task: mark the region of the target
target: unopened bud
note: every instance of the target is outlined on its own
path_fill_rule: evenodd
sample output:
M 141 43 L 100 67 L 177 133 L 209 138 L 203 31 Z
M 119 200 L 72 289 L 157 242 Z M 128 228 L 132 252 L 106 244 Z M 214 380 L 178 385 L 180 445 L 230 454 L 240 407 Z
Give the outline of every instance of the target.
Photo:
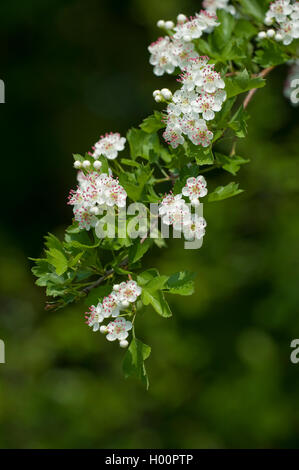
M 119 344 L 121 348 L 127 348 L 129 343 L 128 342 L 127 340 L 121 340 Z
M 177 22 L 180 24 L 184 23 L 187 19 L 187 17 L 183 14 L 179 14 L 177 17 Z
M 273 38 L 275 35 L 275 31 L 274 29 L 270 29 L 267 31 L 267 35 L 269 38 Z
M 172 93 L 169 89 L 165 88 L 164 87 L 161 91 L 161 94 L 165 100 L 170 100 L 172 97 Z
M 74 168 L 79 169 L 81 168 L 81 162 L 78 160 L 74 162 Z
M 89 160 L 84 160 L 82 164 L 83 168 L 89 168 L 91 164 Z
M 159 20 L 157 23 L 157 27 L 160 28 L 164 28 L 165 26 L 165 21 L 163 20 Z
M 100 332 L 103 334 L 107 333 L 107 326 L 103 325 L 100 327 Z
M 98 160 L 96 160 L 93 164 L 94 168 L 98 170 L 99 169 L 102 167 L 102 162 Z
M 171 29 L 175 28 L 174 27 L 174 22 L 172 21 L 166 21 L 165 24 L 165 28 L 170 30 Z
M 261 39 L 265 39 L 267 36 L 266 32 L 264 31 L 262 31 L 258 33 L 258 37 Z

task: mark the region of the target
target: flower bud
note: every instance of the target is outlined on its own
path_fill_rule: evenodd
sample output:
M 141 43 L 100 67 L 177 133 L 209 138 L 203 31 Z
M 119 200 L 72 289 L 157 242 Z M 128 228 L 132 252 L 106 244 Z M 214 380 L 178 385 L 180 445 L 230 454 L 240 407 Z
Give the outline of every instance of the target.
M 165 24 L 165 28 L 168 29 L 173 29 L 174 27 L 174 22 L 172 21 L 166 21 Z
M 275 30 L 273 29 L 269 29 L 267 32 L 267 37 L 272 38 L 275 36 Z
M 187 17 L 183 14 L 179 14 L 177 17 L 177 22 L 180 24 L 184 23 L 187 19 Z
M 160 95 L 160 90 L 156 90 L 153 92 L 153 96 L 154 98 L 158 95 Z
M 157 27 L 160 28 L 164 28 L 165 26 L 165 21 L 163 20 L 159 20 L 157 23 Z
M 273 22 L 271 18 L 266 18 L 264 22 L 266 25 L 270 26 Z
M 263 39 L 267 37 L 267 35 L 265 31 L 262 31 L 258 33 L 258 37 L 261 39 Z
M 98 160 L 96 160 L 93 164 L 94 168 L 97 170 L 101 168 L 102 166 L 102 162 Z
M 82 164 L 83 168 L 89 168 L 91 164 L 89 160 L 84 160 Z
M 79 169 L 81 168 L 81 162 L 78 160 L 74 162 L 74 168 Z
M 279 33 L 276 33 L 275 38 L 275 40 L 279 42 L 283 40 L 283 36 Z
M 114 292 L 115 291 L 118 291 L 120 287 L 119 284 L 115 284 L 113 287 Z
M 161 102 L 162 100 L 162 96 L 163 95 L 159 94 L 154 97 L 154 98 L 157 103 Z
M 172 97 L 172 93 L 169 89 L 165 88 L 164 87 L 161 91 L 161 93 L 162 97 L 166 100 L 170 100 Z
M 100 332 L 103 334 L 107 333 L 107 326 L 103 325 L 100 327 Z
M 123 307 L 128 307 L 129 306 L 129 302 L 125 300 L 126 301 L 123 301 L 121 302 Z
M 129 344 L 127 340 L 121 340 L 119 343 L 120 347 L 123 348 L 127 348 Z

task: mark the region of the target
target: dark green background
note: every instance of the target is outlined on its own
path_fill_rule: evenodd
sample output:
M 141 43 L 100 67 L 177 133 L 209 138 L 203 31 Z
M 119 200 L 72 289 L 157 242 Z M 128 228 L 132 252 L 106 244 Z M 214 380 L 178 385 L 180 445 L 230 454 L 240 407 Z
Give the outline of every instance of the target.
M 0 365 L 0 447 L 149 448 L 298 447 L 299 427 L 299 366 L 290 362 L 290 341 L 299 336 L 298 187 L 298 113 L 281 95 L 288 67 L 280 67 L 270 76 L 267 88 L 259 91 L 250 105 L 249 137 L 242 141 L 237 150 L 252 161 L 240 171 L 241 187 L 247 191 L 237 198 L 204 206 L 208 227 L 202 250 L 184 250 L 182 241 L 171 241 L 168 249 L 147 257 L 147 266 L 157 265 L 162 273 L 170 274 L 181 269 L 197 271 L 196 292 L 193 297 L 168 297 L 175 315 L 167 321 L 148 309 L 136 323 L 140 339 L 152 346 L 152 356 L 146 363 L 152 384 L 148 393 L 137 383 L 122 379 L 121 364 L 124 352 L 98 334 L 93 334 L 84 323 L 84 304 L 53 313 L 44 312 L 44 291 L 35 286 L 27 256 L 40 256 L 43 236 L 48 230 L 60 235 L 72 219 L 71 209 L 65 204 L 68 191 L 75 183 L 71 153 L 84 153 L 106 131 L 120 131 L 123 135 L 128 128 L 139 123 L 153 109 L 152 90 L 176 83 L 170 77 L 155 78 L 148 62 L 147 45 L 161 33 L 154 25 L 159 18 L 172 19 L 180 12 L 191 14 L 200 9 L 199 2 L 182 0 L 121 1 L 79 0 L 42 0 L 12 1 L 2 0 L 0 10 L 1 77 L 6 83 L 6 104 L 0 107 L 1 143 L 1 185 L 3 192 L 1 208 L 1 246 L 0 277 L 2 291 L 0 325 L 0 336 L 6 343 L 6 365 Z M 216 174 L 208 179 L 210 188 L 235 180 L 230 174 Z

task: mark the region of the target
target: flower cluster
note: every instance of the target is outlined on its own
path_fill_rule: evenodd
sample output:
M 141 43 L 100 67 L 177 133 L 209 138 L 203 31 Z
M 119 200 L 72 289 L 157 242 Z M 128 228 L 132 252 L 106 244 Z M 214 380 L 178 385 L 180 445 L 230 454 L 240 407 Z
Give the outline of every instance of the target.
M 205 178 L 201 175 L 196 178 L 194 177 L 188 178 L 181 194 L 175 195 L 170 193 L 163 198 L 159 207 L 159 214 L 161 217 L 164 224 L 168 225 L 172 225 L 174 229 L 179 231 L 183 230 L 184 235 L 187 240 L 201 239 L 205 233 L 206 222 L 205 219 L 197 214 L 192 214 L 190 208 L 183 198 L 183 196 L 188 197 L 191 205 L 195 207 L 199 205 L 199 198 L 204 197 L 207 193 L 207 186 Z
M 94 159 L 98 159 L 102 155 L 108 159 L 112 160 L 118 157 L 118 152 L 124 150 L 126 140 L 123 136 L 122 138 L 119 133 L 110 133 L 106 133 L 103 137 L 102 135 L 100 139 L 92 148 L 93 152 L 88 152 Z
M 166 142 L 174 148 L 181 144 L 185 141 L 183 134 L 187 136 L 193 144 L 205 147 L 209 146 L 213 138 L 213 134 L 208 128 L 206 122 L 214 119 L 215 113 L 221 110 L 223 102 L 226 100 L 225 83 L 220 74 L 214 70 L 214 64 L 208 64 L 209 57 L 199 57 L 190 60 L 179 80 L 182 84 L 181 88 L 173 94 L 172 101 L 167 108 L 166 129 L 163 135 Z
M 85 175 L 83 172 L 79 172 L 78 177 L 79 184 L 76 190 L 71 190 L 68 200 L 68 205 L 73 205 L 74 217 L 78 222 L 81 229 L 91 230 L 89 229 L 95 226 L 98 221 L 96 216 L 100 214 L 100 207 L 104 208 L 107 206 L 111 207 L 116 205 L 118 207 L 125 207 L 126 203 L 127 194 L 123 187 L 119 183 L 117 179 L 104 173 L 99 175 L 97 172 L 90 172 Z
M 265 31 L 261 31 L 258 35 L 259 39 L 269 38 L 273 38 L 277 41 L 281 42 L 285 45 L 289 45 L 293 40 L 299 38 L 299 3 L 298 1 L 291 3 L 290 0 L 277 0 L 271 4 L 265 18 L 265 24 L 273 27 Z
M 195 16 L 182 23 L 178 23 L 174 28 L 175 33 L 174 36 L 175 39 L 182 40 L 188 42 L 192 41 L 193 39 L 197 39 L 201 37 L 204 32 L 212 32 L 213 28 L 221 24 L 217 22 L 217 17 L 214 13 L 210 13 L 204 9 L 200 13 L 196 13 Z
M 211 14 L 216 14 L 217 9 L 222 9 L 228 12 L 233 15 L 237 14 L 236 13 L 235 7 L 229 4 L 229 0 L 204 0 L 203 3 L 203 8 L 208 12 Z
M 167 30 L 171 36 L 160 37 L 148 47 L 150 54 L 150 64 L 154 66 L 154 74 L 160 76 L 165 73 L 172 74 L 177 67 L 184 71 L 191 59 L 195 59 L 200 55 L 195 51 L 194 44 L 190 41 L 201 37 L 204 32 L 211 32 L 215 26 L 219 25 L 216 15 L 208 11 L 202 10 L 200 13 L 196 13 L 194 17 L 188 18 L 182 14 L 178 15 L 176 25 L 171 21 L 158 20 L 157 26 Z
M 154 66 L 154 75 L 161 76 L 165 73 L 172 74 L 177 66 L 182 70 L 187 64 L 189 59 L 198 57 L 198 53 L 194 49 L 193 43 L 187 43 L 180 40 L 176 40 L 167 36 L 165 37 L 161 37 L 155 42 L 151 44 L 148 48 L 151 55 L 150 58 L 150 64 Z
M 120 315 L 121 310 L 128 308 L 130 304 L 134 303 L 141 294 L 142 290 L 135 281 L 131 280 L 114 286 L 111 293 L 95 306 L 93 305 L 89 308 L 89 312 L 85 312 L 86 323 L 92 328 L 94 332 L 99 331 L 107 335 L 106 337 L 108 341 L 112 341 L 119 340 L 121 347 L 127 347 L 129 342 L 125 341 L 129 334 L 128 331 L 132 330 L 132 323 Z M 115 319 L 107 325 L 100 325 L 104 320 L 111 317 Z

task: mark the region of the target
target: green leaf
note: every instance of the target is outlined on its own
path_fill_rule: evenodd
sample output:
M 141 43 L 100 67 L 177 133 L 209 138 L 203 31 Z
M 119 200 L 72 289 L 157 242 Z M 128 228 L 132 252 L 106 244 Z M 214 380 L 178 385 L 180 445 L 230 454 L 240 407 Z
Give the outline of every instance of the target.
M 256 57 L 252 59 L 262 67 L 265 68 L 272 66 L 279 65 L 285 63 L 289 58 L 285 51 L 285 47 L 273 40 L 273 41 L 267 39 L 259 42 L 260 48 L 256 53 Z
M 250 39 L 253 37 L 257 36 L 258 32 L 258 30 L 250 21 L 243 19 L 239 19 L 236 23 L 235 30 L 234 28 L 234 33 L 237 37 L 241 38 Z
M 223 169 L 230 173 L 234 175 L 236 175 L 239 170 L 241 165 L 248 163 L 250 160 L 236 155 L 232 156 L 227 156 L 220 153 L 215 153 L 217 163 L 221 165 Z
M 141 381 L 146 387 L 148 389 L 149 385 L 149 381 L 146 370 L 145 366 L 144 361 L 149 358 L 151 351 L 151 347 L 143 343 L 134 336 L 125 355 L 123 363 L 123 369 L 125 378 L 134 377 Z
M 108 284 L 104 285 L 102 285 L 91 290 L 88 294 L 84 301 L 85 305 L 89 306 L 93 305 L 97 305 L 100 300 L 101 302 L 104 297 L 109 295 L 112 289 L 112 286 Z
M 181 271 L 183 272 L 178 272 L 170 276 L 165 287 L 168 288 L 168 293 L 183 295 L 183 296 L 192 295 L 194 291 L 194 283 L 195 273 L 190 272 L 186 271 Z
M 129 261 L 130 263 L 134 263 L 141 259 L 144 255 L 149 249 L 152 245 L 153 244 L 153 240 L 154 239 L 147 237 L 143 243 L 140 243 L 141 240 L 138 238 L 134 241 L 133 245 L 130 247 L 129 252 Z
M 154 114 L 148 117 L 143 120 L 142 124 L 140 124 L 140 128 L 145 132 L 149 133 L 153 133 L 165 127 L 165 123 L 163 121 L 163 114 L 157 111 L 154 111 Z
M 127 158 L 122 158 L 121 160 L 121 164 L 122 163 L 126 165 L 139 168 L 140 166 L 140 165 L 137 161 L 133 160 L 125 159 Z
M 238 0 L 242 7 L 243 12 L 253 17 L 260 22 L 264 23 L 265 14 L 267 9 L 266 2 L 263 0 Z
M 191 160 L 195 159 L 198 165 L 209 165 L 213 164 L 214 160 L 214 157 L 212 151 L 212 146 L 205 148 L 201 146 L 194 145 L 192 142 L 188 141 L 186 144 L 186 154 Z
M 233 197 L 243 192 L 243 190 L 239 189 L 238 190 L 239 184 L 232 182 L 225 186 L 223 186 L 217 187 L 208 197 L 208 202 L 214 202 L 223 200 L 228 198 Z
M 213 34 L 214 40 L 217 46 L 220 50 L 224 48 L 231 37 L 235 24 L 235 20 L 233 16 L 229 13 L 222 9 L 217 11 L 217 17 L 220 24 L 215 30 Z
M 142 130 L 133 128 L 128 131 L 127 136 L 130 148 L 132 158 L 135 160 L 136 158 L 141 157 L 147 160 L 154 161 L 158 161 L 159 158 L 161 158 L 166 162 L 171 162 L 171 156 L 167 148 L 162 145 L 160 141 L 159 137 L 157 133 L 148 133 Z
M 176 194 L 180 194 L 182 190 L 186 183 L 186 180 L 190 177 L 197 177 L 199 174 L 199 169 L 197 165 L 193 165 L 189 166 L 186 166 L 182 168 L 179 178 L 177 179 L 175 184 L 173 188 L 173 193 Z
M 227 98 L 229 98 L 245 92 L 255 88 L 261 88 L 265 86 L 266 82 L 263 78 L 257 77 L 251 78 L 248 73 L 248 72 L 245 68 L 243 71 L 232 77 L 226 77 L 225 80 L 226 87 L 225 88 L 227 94 Z
M 249 116 L 242 104 L 237 111 L 230 121 L 228 125 L 234 132 L 238 138 L 243 138 L 246 136 L 247 132 L 247 121 L 249 118 Z
M 163 317 L 168 318 L 172 316 L 172 315 L 171 311 L 162 291 L 158 290 L 148 290 L 147 286 L 143 287 L 141 299 L 144 305 L 151 305 L 157 313 Z
M 47 254 L 47 259 L 51 265 L 55 267 L 56 274 L 60 276 L 65 272 L 66 272 L 68 267 L 68 261 L 64 254 L 62 252 L 55 248 L 51 248 L 50 250 L 46 252 Z

